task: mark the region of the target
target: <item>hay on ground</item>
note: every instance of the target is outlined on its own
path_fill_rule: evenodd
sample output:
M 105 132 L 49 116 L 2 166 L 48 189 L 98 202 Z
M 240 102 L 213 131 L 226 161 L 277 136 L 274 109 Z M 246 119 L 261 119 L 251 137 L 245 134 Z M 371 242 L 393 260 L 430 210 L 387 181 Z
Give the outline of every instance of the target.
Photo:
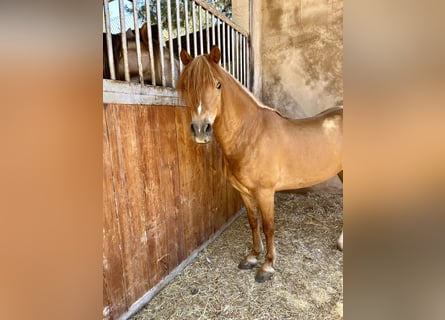
M 270 281 L 261 284 L 255 282 L 254 277 L 257 268 L 250 270 L 240 270 L 237 266 L 242 257 L 250 251 L 251 241 L 251 232 L 245 213 L 229 227 L 167 286 L 133 317 L 132 320 L 165 319 L 307 319 L 343 319 L 343 254 L 335 248 L 337 239 L 342 229 L 342 191 L 319 191 L 278 193 L 275 197 L 275 217 L 276 227 L 275 236 L 277 255 L 276 272 Z

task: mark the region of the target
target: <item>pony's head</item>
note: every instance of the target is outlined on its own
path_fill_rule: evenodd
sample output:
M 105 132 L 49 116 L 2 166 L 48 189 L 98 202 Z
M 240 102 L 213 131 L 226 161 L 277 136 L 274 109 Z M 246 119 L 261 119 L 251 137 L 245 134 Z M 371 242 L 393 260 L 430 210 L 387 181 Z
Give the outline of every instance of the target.
M 180 54 L 181 60 L 185 66 L 180 76 L 178 84 L 178 88 L 187 105 L 192 109 L 192 121 L 190 127 L 191 133 L 196 143 L 209 143 L 213 130 L 213 123 L 220 113 L 221 105 L 221 75 L 220 68 L 218 64 L 221 56 L 220 50 L 214 45 L 209 54 L 193 58 L 183 49 Z

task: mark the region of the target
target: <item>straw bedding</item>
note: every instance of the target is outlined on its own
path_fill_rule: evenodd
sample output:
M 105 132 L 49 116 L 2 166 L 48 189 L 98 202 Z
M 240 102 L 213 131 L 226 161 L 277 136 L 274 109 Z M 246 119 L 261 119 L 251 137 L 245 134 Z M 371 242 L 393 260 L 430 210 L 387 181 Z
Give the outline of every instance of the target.
M 277 254 L 276 271 L 271 280 L 265 283 L 255 283 L 254 276 L 257 268 L 250 270 L 239 270 L 237 266 L 242 257 L 250 251 L 251 241 L 251 233 L 245 212 L 211 244 L 167 286 L 131 319 L 135 320 L 162 319 L 309 319 L 343 319 L 343 254 L 336 249 L 336 242 L 342 228 L 342 189 L 333 191 L 319 190 L 279 193 L 275 197 L 275 220 L 276 224 L 275 239 Z

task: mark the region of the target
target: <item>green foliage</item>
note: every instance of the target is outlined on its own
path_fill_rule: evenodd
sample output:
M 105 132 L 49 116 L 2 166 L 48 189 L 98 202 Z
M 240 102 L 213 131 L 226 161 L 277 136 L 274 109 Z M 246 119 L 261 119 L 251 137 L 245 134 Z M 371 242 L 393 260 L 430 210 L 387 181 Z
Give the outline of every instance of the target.
M 177 24 L 176 6 L 179 5 L 180 23 L 180 28 L 185 28 L 185 20 L 184 16 L 185 10 L 185 6 L 184 2 L 187 1 L 189 26 L 192 28 L 192 1 L 182 0 L 171 0 L 171 21 L 174 30 Z M 231 0 L 208 0 L 207 2 L 217 9 L 217 10 L 231 19 L 232 11 Z M 145 0 L 135 0 L 137 3 L 139 23 L 141 25 L 147 21 L 147 8 Z M 150 9 L 150 19 L 152 25 L 158 24 L 157 9 L 157 5 L 155 0 L 148 0 L 148 4 Z M 167 28 L 167 1 L 160 1 L 161 22 L 163 28 Z M 130 6 L 126 6 L 126 11 L 132 14 L 134 9 Z M 195 14 L 196 24 L 199 20 L 199 11 L 195 10 Z M 205 14 L 202 12 L 202 21 L 205 26 Z M 196 9 L 198 9 L 197 5 Z

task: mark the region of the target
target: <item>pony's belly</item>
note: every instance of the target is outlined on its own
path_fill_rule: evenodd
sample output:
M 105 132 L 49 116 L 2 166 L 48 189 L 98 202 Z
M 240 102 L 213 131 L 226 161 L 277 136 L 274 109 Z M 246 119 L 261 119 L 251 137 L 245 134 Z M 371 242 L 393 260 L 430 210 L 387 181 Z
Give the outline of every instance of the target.
M 309 171 L 303 172 L 297 170 L 293 172 L 283 172 L 276 186 L 276 191 L 288 190 L 293 189 L 304 188 L 309 187 L 328 180 L 338 174 L 342 169 L 341 163 L 333 163 L 333 165 L 327 167 Z

